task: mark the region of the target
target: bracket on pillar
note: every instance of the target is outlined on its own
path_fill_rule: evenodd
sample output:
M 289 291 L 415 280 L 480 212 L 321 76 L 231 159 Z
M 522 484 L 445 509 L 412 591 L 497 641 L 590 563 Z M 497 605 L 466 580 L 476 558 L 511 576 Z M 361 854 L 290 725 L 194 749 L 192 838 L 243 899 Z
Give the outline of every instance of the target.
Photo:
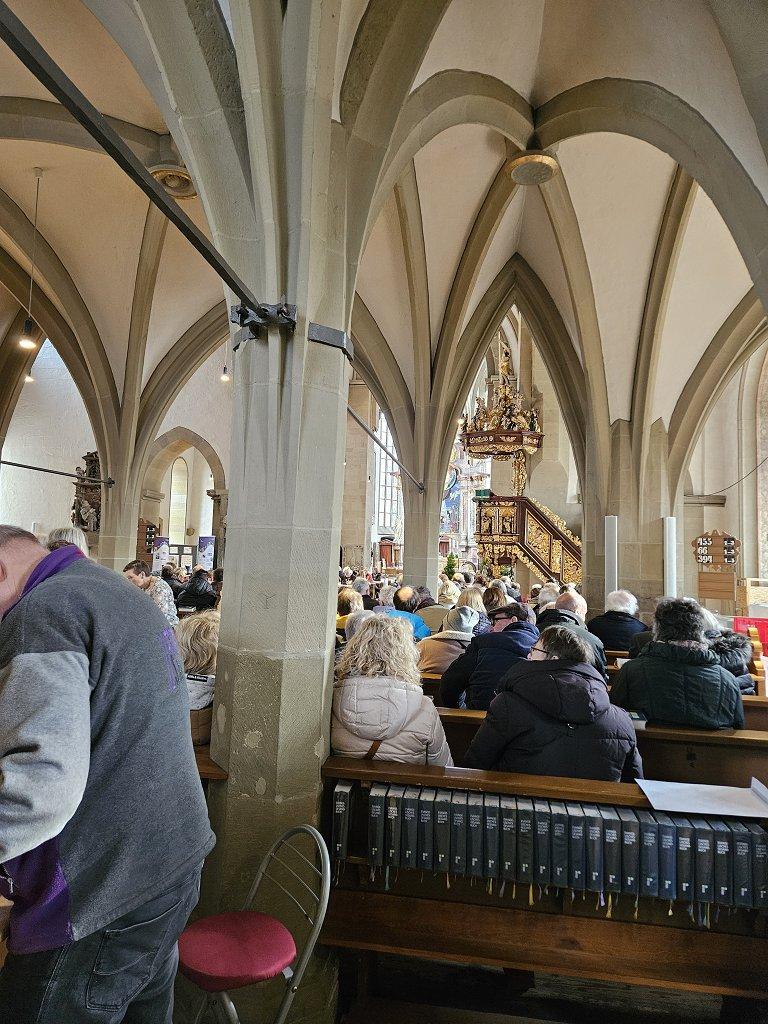
M 62 105 L 162 213 L 171 221 L 242 303 L 237 309 L 246 311 L 255 326 L 281 326 L 293 332 L 296 326 L 296 307 L 287 305 L 285 300 L 273 305 L 260 303 L 234 270 L 175 201 L 155 179 L 122 138 L 55 62 L 4 1 L 0 0 L 0 37 L 30 72 Z M 353 355 L 352 343 L 345 332 L 310 322 L 308 332 L 309 340 L 338 348 L 352 361 Z
M 285 327 L 291 331 L 295 331 L 297 314 L 296 306 L 288 304 L 283 297 L 280 303 L 272 305 L 260 304 L 256 310 L 245 304 L 231 306 L 230 321 L 242 328 L 247 328 L 250 333 L 242 336 L 233 347 L 233 352 L 237 350 L 244 341 L 257 337 L 259 329 L 270 326 Z M 340 349 L 351 362 L 354 357 L 353 343 L 346 332 L 311 322 L 308 327 L 308 340 Z

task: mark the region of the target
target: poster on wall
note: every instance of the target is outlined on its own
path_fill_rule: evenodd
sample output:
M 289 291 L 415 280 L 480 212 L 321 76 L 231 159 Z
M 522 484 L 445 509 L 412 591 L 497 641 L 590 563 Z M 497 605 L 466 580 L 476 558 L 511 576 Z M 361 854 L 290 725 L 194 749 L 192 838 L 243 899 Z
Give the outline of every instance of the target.
M 215 537 L 211 536 L 200 536 L 198 540 L 198 564 L 210 571 L 214 568 L 214 559 Z
M 159 574 L 164 566 L 170 559 L 170 549 L 168 537 L 155 536 L 152 545 L 152 572 Z

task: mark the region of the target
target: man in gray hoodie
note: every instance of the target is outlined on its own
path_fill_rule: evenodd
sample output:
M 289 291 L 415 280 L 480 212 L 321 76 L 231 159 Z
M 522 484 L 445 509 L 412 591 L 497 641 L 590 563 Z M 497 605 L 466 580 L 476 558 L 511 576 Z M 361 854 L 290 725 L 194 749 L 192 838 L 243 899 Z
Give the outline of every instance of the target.
M 0 973 L 0 1021 L 28 1024 L 170 1024 L 178 938 L 198 897 L 201 865 L 214 843 L 191 743 L 186 685 L 173 632 L 150 598 L 113 572 L 90 561 L 71 545 L 49 553 L 29 532 L 0 525 L 0 893 L 13 901 L 6 963 Z

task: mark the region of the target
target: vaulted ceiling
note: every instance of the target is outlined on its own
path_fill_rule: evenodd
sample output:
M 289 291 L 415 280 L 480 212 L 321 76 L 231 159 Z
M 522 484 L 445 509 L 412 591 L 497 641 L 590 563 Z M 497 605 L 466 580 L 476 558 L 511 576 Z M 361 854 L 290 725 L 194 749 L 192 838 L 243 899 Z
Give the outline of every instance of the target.
M 393 419 L 397 444 L 424 468 L 426 435 L 447 431 L 482 359 L 482 350 L 513 300 L 530 321 L 583 460 L 585 422 L 594 422 L 602 459 L 612 423 L 630 419 L 638 445 L 656 420 L 688 449 L 710 401 L 733 373 L 762 321 L 768 278 L 765 239 L 754 238 L 768 198 L 768 118 L 754 67 L 768 32 L 768 18 L 753 18 L 748 39 L 716 5 L 702 0 L 583 0 L 437 0 L 428 9 L 410 0 L 338 0 L 331 114 L 349 134 L 350 168 L 336 190 L 347 193 L 347 264 L 355 295 L 349 309 L 362 371 Z M 30 264 L 35 166 L 44 168 L 34 311 L 84 393 L 99 447 L 117 457 L 127 423 L 150 439 L 181 384 L 226 336 L 222 284 L 180 236 L 149 210 L 147 201 L 4 47 L 0 47 L 0 321 L 2 346 L 14 346 Z M 201 167 L 166 77 L 168 39 L 160 38 L 146 0 L 11 0 L 10 6 L 149 166 L 172 163 Z M 168 10 L 247 68 L 252 43 L 242 27 L 253 0 L 213 0 L 202 6 L 204 27 L 179 0 L 168 0 Z M 543 144 L 559 161 L 560 173 L 542 188 L 514 186 L 505 165 L 521 148 Z M 183 207 L 205 232 L 214 206 L 210 183 Z M 216 62 L 220 95 L 240 94 L 236 63 Z M 354 159 L 354 140 L 364 140 L 380 163 Z M 377 74 L 382 98 L 364 92 Z M 696 410 L 697 422 L 681 430 L 688 409 Z M 190 53 L 186 74 L 197 73 Z

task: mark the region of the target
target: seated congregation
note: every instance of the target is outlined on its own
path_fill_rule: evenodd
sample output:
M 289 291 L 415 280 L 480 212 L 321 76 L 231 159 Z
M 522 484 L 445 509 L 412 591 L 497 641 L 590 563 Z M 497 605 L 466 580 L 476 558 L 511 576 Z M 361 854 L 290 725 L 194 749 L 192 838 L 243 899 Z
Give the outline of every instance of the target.
M 604 614 L 587 619 L 587 602 L 574 588 L 551 583 L 535 589 L 525 600 L 513 581 L 468 576 L 442 580 L 437 603 L 425 588 L 383 586 L 370 610 L 363 607 L 359 586 L 341 588 L 338 599 L 336 680 L 333 701 L 331 743 L 334 754 L 365 759 L 448 766 L 454 765 L 438 709 L 455 708 L 487 713 L 461 761 L 461 767 L 529 774 L 627 782 L 644 777 L 631 711 L 650 724 L 711 730 L 744 728 L 742 695 L 755 694 L 754 683 L 748 667 L 752 652 L 750 638 L 722 627 L 715 616 L 690 598 L 658 600 L 650 629 L 638 618 L 638 601 L 626 590 L 608 594 Z M 608 674 L 606 649 L 612 659 L 623 654 L 622 666 Z M 434 700 L 422 690 L 426 680 L 438 688 Z

